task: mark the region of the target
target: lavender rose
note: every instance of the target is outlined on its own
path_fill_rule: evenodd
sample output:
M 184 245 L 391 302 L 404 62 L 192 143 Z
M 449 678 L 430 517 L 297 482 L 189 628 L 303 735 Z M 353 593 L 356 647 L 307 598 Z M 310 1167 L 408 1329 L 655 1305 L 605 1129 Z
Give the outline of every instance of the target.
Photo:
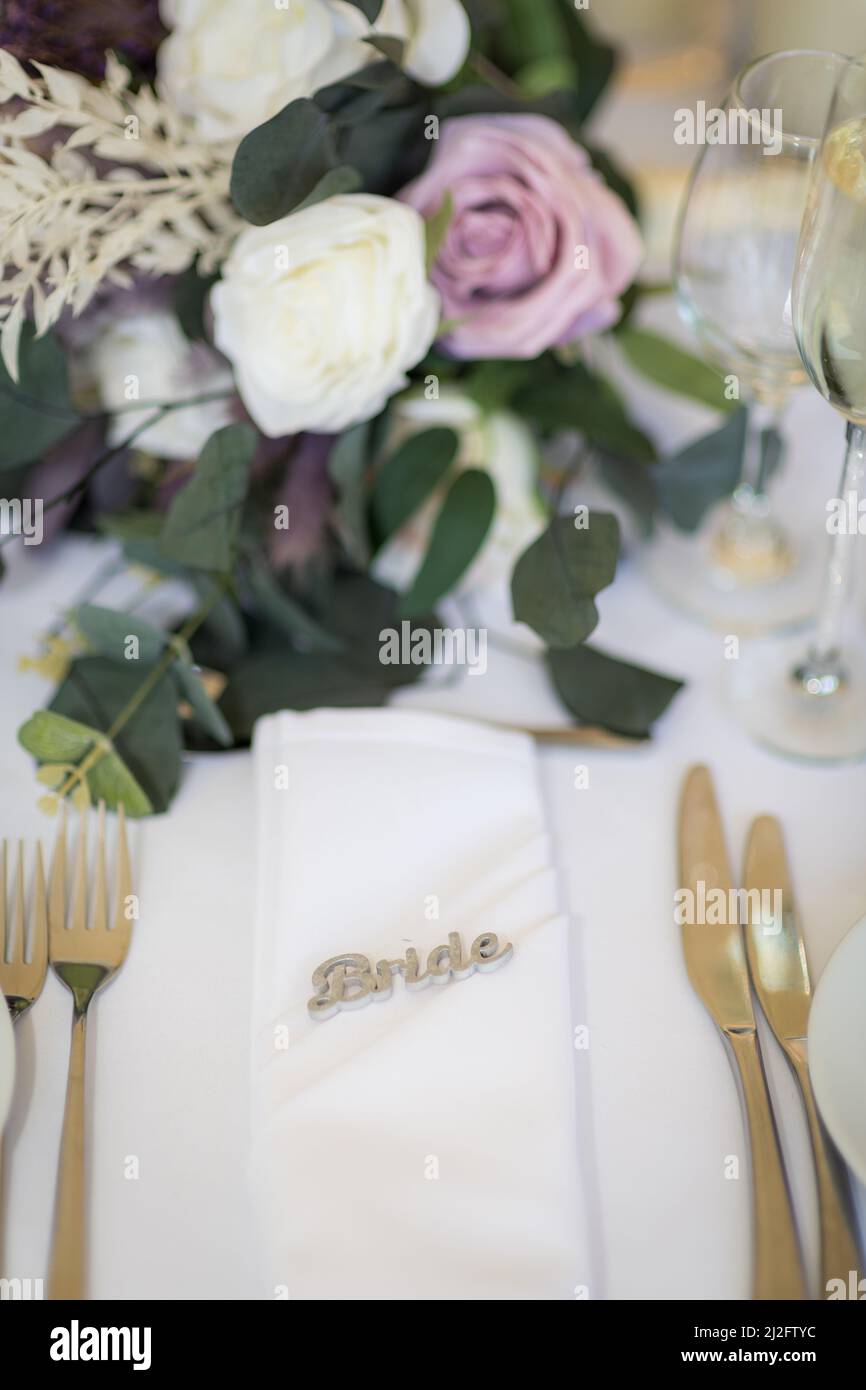
M 450 193 L 455 211 L 430 275 L 443 300 L 443 313 L 450 326 L 442 345 L 457 358 L 534 358 L 548 348 L 609 327 L 619 317 L 618 297 L 631 282 L 644 253 L 638 227 L 620 198 L 609 189 L 591 165 L 589 156 L 558 124 L 542 115 L 504 115 L 458 117 L 443 123 L 439 143 L 428 169 L 399 195 L 427 218 L 437 213 Z

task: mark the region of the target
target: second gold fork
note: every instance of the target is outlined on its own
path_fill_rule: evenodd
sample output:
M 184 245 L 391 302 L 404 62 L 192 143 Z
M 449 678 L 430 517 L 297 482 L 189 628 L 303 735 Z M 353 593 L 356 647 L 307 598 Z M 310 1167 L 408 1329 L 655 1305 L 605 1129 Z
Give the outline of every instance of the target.
M 105 804 L 99 802 L 98 835 L 88 914 L 86 814 L 80 819 L 71 907 L 67 926 L 67 854 L 65 817 L 61 824 L 52 865 L 48 907 L 50 963 L 56 975 L 73 995 L 73 1014 L 69 1069 L 55 1203 L 54 1225 L 48 1283 L 48 1299 L 60 1300 L 86 1298 L 85 1082 L 85 1047 L 87 1014 L 94 995 L 114 977 L 126 958 L 131 934 L 131 916 L 127 908 L 132 888 L 123 806 L 118 807 L 116 905 L 111 925 L 109 921 L 105 837 Z

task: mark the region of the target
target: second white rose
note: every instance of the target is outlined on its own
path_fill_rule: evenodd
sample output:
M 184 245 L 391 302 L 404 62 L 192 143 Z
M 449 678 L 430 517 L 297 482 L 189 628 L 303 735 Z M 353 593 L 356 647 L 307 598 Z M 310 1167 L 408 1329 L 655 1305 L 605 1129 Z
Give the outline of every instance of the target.
M 389 398 L 406 384 L 406 373 L 425 356 L 438 332 L 440 299 L 426 277 L 424 222 L 413 209 L 389 199 L 365 193 L 333 197 L 263 228 L 250 228 L 241 234 L 211 295 L 217 347 L 233 362 L 238 388 L 253 421 L 271 438 L 306 431 L 337 433 L 380 412 Z

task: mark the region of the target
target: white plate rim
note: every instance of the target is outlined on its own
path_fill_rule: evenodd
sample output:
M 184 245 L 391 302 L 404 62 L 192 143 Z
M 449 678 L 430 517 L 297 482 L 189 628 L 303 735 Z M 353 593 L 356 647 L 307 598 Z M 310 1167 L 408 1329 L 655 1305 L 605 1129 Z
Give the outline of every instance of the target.
M 863 916 L 845 935 L 832 955 L 818 983 L 810 1012 L 808 1035 L 808 1051 L 811 1077 L 817 1103 L 823 1120 L 840 1153 L 862 1183 L 866 1184 L 866 1147 L 852 1137 L 849 1123 L 844 1112 L 839 1109 L 837 1084 L 828 1078 L 834 1074 L 835 1048 L 832 1039 L 836 1029 L 831 1031 L 829 1019 L 838 1020 L 840 986 L 838 982 L 849 979 L 849 957 L 866 949 L 866 916 Z

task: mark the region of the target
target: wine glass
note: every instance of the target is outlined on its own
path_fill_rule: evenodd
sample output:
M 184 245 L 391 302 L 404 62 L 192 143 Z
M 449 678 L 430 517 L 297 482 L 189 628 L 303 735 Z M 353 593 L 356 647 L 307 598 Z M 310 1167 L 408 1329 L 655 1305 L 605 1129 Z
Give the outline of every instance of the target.
M 866 479 L 866 64 L 854 58 L 842 70 L 829 111 L 819 158 L 815 161 L 797 254 L 793 290 L 794 327 L 803 362 L 814 385 L 847 422 L 847 451 L 838 497 L 828 499 L 826 510 L 829 556 L 818 620 L 807 651 L 792 658 L 791 643 L 759 645 L 732 664 L 734 700 L 746 725 L 764 744 L 794 756 L 821 761 L 845 761 L 866 755 L 866 637 L 861 628 L 846 649 L 846 626 L 857 621 L 848 604 L 860 551 L 858 541 L 866 532 L 866 505 L 862 501 Z
M 708 358 L 723 371 L 730 391 L 750 407 L 741 481 L 730 500 L 713 509 L 696 535 L 684 535 L 666 524 L 646 552 L 646 566 L 659 589 L 690 612 L 726 632 L 757 633 L 803 624 L 814 614 L 821 571 L 812 548 L 790 533 L 773 513 L 766 487 L 783 411 L 792 388 L 806 380 L 794 335 L 791 311 L 791 280 L 812 165 L 819 147 L 835 85 L 847 59 L 838 54 L 790 50 L 762 58 L 742 70 L 724 107 L 724 142 L 705 144 L 694 166 L 680 216 L 674 256 L 674 278 L 680 312 L 694 330 Z M 720 406 L 725 387 L 720 380 Z

